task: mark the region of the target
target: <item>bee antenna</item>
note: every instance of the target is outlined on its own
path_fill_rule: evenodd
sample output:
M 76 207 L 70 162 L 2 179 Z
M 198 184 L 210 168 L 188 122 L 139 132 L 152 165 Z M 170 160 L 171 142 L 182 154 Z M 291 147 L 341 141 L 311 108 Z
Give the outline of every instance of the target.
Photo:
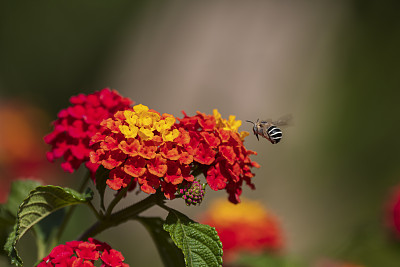
M 256 124 L 254 122 L 247 120 L 245 121 L 247 122 L 251 122 L 249 123 Z

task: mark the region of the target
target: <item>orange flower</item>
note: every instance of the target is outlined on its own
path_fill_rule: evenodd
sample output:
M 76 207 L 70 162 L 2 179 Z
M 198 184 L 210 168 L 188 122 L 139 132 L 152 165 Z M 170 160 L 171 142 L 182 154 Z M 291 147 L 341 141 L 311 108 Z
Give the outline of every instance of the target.
M 201 223 L 207 224 L 216 228 L 224 249 L 224 261 L 231 261 L 235 259 L 240 252 L 257 253 L 266 252 L 275 252 L 283 249 L 283 240 L 281 228 L 276 217 L 265 209 L 260 202 L 244 199 L 238 206 L 221 199 L 214 202 L 203 217 Z
M 114 116 L 101 122 L 102 130 L 92 137 L 93 150 L 90 154 L 91 163 L 101 164 L 106 168 L 111 170 L 107 185 L 115 191 L 127 187 L 133 179 L 133 188 L 138 182 L 142 191 L 148 194 L 154 194 L 159 187 L 168 199 L 173 199 L 178 188 L 183 183 L 192 182 L 194 178 L 190 173 L 192 158 L 184 148 L 184 144 L 189 142 L 189 135 L 185 130 L 176 128 L 175 117 L 169 114 L 161 114 L 143 105 L 138 105 L 130 109 L 117 112 Z
M 39 176 L 41 181 L 47 183 L 54 180 L 54 173 L 55 169 L 43 156 L 46 152 L 46 145 L 40 141 L 43 132 L 42 131 L 47 122 L 45 112 L 39 108 L 25 101 L 16 99 L 7 99 L 0 102 L 0 171 L 1 175 L 0 180 L 1 184 L 0 191 L 0 203 L 6 202 L 9 192 L 10 186 L 13 180 L 24 177 L 34 178 Z

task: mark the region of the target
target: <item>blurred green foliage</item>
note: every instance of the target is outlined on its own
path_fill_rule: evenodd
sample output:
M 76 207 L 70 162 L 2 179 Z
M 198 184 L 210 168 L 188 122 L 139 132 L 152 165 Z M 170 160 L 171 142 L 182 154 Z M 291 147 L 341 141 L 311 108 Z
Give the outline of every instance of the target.
M 324 248 L 330 247 L 330 254 L 336 258 L 343 257 L 367 266 L 398 266 L 400 261 L 399 247 L 388 239 L 388 233 L 384 227 L 385 207 L 391 187 L 400 183 L 400 173 L 399 160 L 400 142 L 396 134 L 400 131 L 400 106 L 398 102 L 400 98 L 400 63 L 400 20 L 398 15 L 399 5 L 396 1 L 349 1 L 349 22 L 345 24 L 338 37 L 334 55 L 335 63 L 330 80 L 327 84 L 331 99 L 329 103 L 331 112 L 327 118 L 324 132 L 319 136 L 319 155 L 324 155 L 315 162 L 315 166 L 326 174 L 326 177 L 314 177 L 315 181 L 321 179 L 326 184 L 325 189 L 321 194 L 328 194 L 326 201 L 326 217 L 332 212 L 332 223 L 335 229 L 346 229 L 342 232 L 331 233 L 333 244 L 326 240 Z
M 149 5 L 150 1 L 141 1 L 118 0 L 114 1 L 98 0 L 91 0 L 87 1 L 0 1 L 0 84 L 1 96 L 16 96 L 33 101 L 44 107 L 48 107 L 55 115 L 60 106 L 66 106 L 71 95 L 93 91 L 96 84 L 96 80 L 114 47 L 128 25 L 134 24 L 136 18 L 140 16 L 145 2 Z

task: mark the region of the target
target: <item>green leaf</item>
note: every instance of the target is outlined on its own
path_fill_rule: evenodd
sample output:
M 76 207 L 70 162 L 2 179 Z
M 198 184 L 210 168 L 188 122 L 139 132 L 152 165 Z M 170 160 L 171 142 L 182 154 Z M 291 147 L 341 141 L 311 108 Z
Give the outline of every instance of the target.
M 163 228 L 164 220 L 160 218 L 156 217 L 148 218 L 142 217 L 137 218 L 146 228 L 148 230 L 154 241 L 165 267 L 174 267 L 185 266 L 184 258 L 181 250 L 175 245 L 170 236 Z
M 67 206 L 85 203 L 91 200 L 93 196 L 93 192 L 89 192 L 84 194 L 81 194 L 71 189 L 48 185 L 50 186 L 40 186 L 31 191 L 28 196 L 19 207 L 16 223 L 14 229 L 9 236 L 7 242 L 4 247 L 11 259 L 11 263 L 21 267 L 23 263 L 21 259 L 18 255 L 16 248 L 16 244 L 21 237 L 33 226 L 45 217 L 59 209 Z
M 30 191 L 41 185 L 38 181 L 32 180 L 17 180 L 12 183 L 9 196 L 7 202 L 3 207 L 16 217 L 18 210 L 19 206 L 22 202 L 28 195 Z
M 104 201 L 104 196 L 105 190 L 107 185 L 106 182 L 109 177 L 110 170 L 107 169 L 100 165 L 96 172 L 96 176 L 95 174 L 96 180 L 96 187 L 99 193 L 101 199 L 100 200 L 100 204 L 102 209 L 105 210 Z
M 12 214 L 4 207 L 6 205 L 0 205 L 0 242 L 3 247 L 6 242 L 8 234 L 10 233 L 14 224 L 16 217 Z M 6 255 L 5 251 L 4 250 L 0 250 L 0 255 Z
M 214 227 L 212 227 L 198 223 L 193 221 L 183 214 L 171 208 L 164 225 L 164 228 L 170 235 L 175 244 L 183 251 L 186 266 L 222 266 L 222 244 Z
M 40 186 L 39 182 L 32 180 L 15 180 L 11 185 L 11 187 L 7 202 L 4 204 L 0 205 L 0 243 L 2 248 L 7 240 L 8 235 L 12 230 L 15 223 L 19 205 L 24 199 L 28 196 L 29 192 L 38 186 Z M 6 250 L 0 250 L 0 254 L 6 255 Z
M 66 209 L 59 209 L 43 219 L 36 224 L 33 228 L 36 238 L 36 242 L 38 250 L 38 258 L 42 258 L 46 256 L 54 246 L 56 246 L 58 241 L 57 234 L 59 228 L 62 224 L 66 213 Z

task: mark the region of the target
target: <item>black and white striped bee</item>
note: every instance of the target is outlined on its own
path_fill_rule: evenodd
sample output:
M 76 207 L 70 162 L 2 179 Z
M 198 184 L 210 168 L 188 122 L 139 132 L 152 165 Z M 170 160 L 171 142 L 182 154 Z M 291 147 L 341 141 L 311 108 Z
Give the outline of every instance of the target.
M 276 144 L 280 142 L 282 138 L 282 133 L 281 129 L 276 126 L 283 126 L 288 125 L 289 121 L 292 119 L 292 115 L 287 115 L 283 117 L 276 121 L 269 120 L 265 120 L 259 121 L 259 119 L 258 118 L 256 122 L 254 122 L 247 120 L 245 121 L 252 123 L 253 125 L 253 132 L 254 134 L 257 138 L 259 141 L 259 135 L 260 135 L 268 140 L 273 144 Z

